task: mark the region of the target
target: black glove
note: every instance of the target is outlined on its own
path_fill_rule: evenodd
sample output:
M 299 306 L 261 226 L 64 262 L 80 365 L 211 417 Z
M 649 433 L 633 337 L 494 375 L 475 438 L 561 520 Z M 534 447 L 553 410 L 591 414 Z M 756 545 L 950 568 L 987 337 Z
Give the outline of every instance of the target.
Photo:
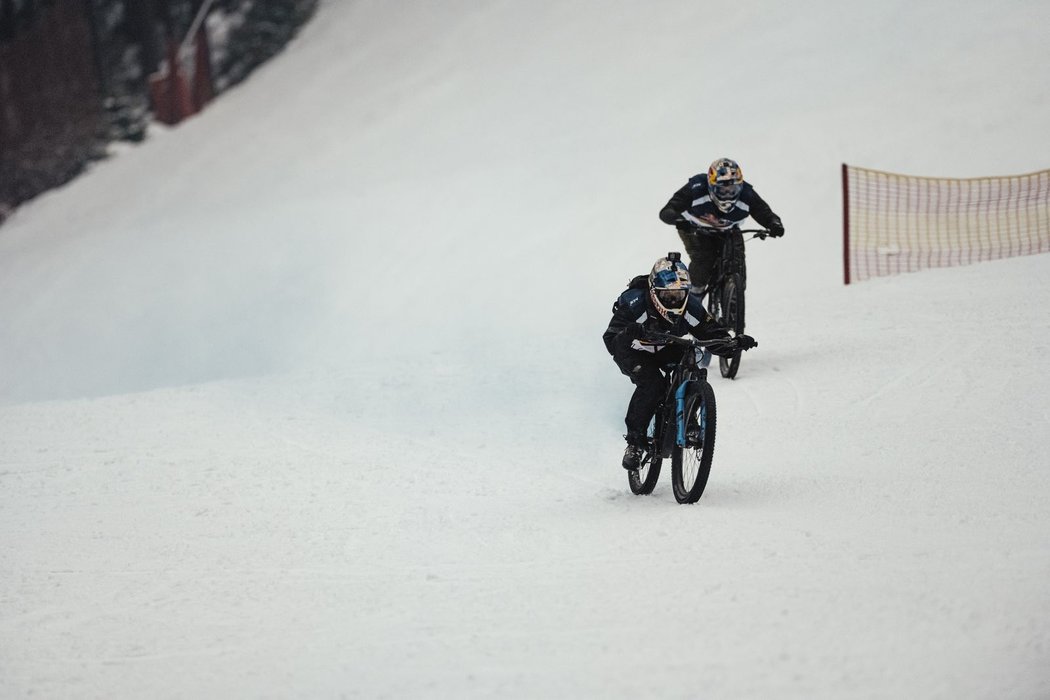
M 750 336 L 743 334 L 737 336 L 735 340 L 738 349 L 745 351 L 758 346 L 758 344 L 756 340 Z
M 731 357 L 738 351 L 738 347 L 734 338 L 726 337 L 702 341 L 704 346 L 709 352 L 722 357 Z
M 682 232 L 689 233 L 695 233 L 697 229 L 697 225 L 689 220 L 682 218 L 678 218 L 674 222 L 677 229 Z
M 783 236 L 785 232 L 783 224 L 778 220 L 768 227 L 769 233 L 770 236 L 775 238 Z

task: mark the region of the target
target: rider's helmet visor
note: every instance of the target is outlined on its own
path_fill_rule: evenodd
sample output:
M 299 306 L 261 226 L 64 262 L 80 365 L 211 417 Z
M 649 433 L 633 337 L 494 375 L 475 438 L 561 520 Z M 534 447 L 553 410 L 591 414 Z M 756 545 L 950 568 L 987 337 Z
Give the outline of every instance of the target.
M 742 184 L 714 184 L 712 188 L 714 196 L 717 200 L 724 202 L 735 201 L 739 196 L 742 190 Z
M 655 293 L 658 300 L 665 308 L 678 308 L 682 306 L 686 300 L 688 293 L 688 289 L 656 289 Z

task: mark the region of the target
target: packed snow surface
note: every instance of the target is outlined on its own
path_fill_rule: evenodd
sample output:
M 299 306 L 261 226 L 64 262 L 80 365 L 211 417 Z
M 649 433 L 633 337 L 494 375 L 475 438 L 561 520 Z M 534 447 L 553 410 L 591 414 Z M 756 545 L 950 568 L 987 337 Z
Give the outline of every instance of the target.
M 753 2 L 722 7 L 700 2 L 328 0 L 288 50 L 197 118 L 117 154 L 78 180 L 23 207 L 0 232 L 0 698 L 395 697 L 1050 698 L 1050 372 L 1050 257 L 1033 256 L 842 286 L 840 163 L 943 178 L 1019 174 L 1050 167 L 1049 3 L 1029 1 Z M 606 356 L 600 337 L 622 285 L 680 242 L 655 214 L 684 180 L 721 155 L 734 157 L 788 227 L 784 239 L 749 242 L 748 331 L 759 340 L 734 382 L 714 378 L 720 424 L 711 483 L 698 505 L 677 506 L 665 478 L 650 498 L 630 495 L 620 463 L 623 412 L 632 388 Z

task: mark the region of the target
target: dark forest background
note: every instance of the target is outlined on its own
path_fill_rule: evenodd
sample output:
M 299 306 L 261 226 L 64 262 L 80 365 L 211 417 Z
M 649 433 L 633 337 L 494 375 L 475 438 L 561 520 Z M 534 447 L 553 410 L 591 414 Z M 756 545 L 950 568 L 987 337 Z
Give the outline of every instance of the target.
M 105 157 L 107 144 L 116 140 L 141 141 L 158 109 L 155 91 L 151 100 L 151 80 L 166 69 L 171 47 L 183 41 L 203 8 L 202 34 L 207 37 L 208 95 L 222 92 L 246 78 L 253 69 L 280 51 L 313 12 L 319 0 L 0 0 L 0 222 L 19 204 L 76 176 L 89 162 Z

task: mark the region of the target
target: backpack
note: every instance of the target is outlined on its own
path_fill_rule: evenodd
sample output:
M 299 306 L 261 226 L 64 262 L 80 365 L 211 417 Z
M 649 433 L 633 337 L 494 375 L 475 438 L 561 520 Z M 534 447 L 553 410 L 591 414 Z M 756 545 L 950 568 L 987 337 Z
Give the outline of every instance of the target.
M 648 280 L 649 275 L 640 275 L 631 279 L 628 284 L 627 289 L 635 289 L 648 290 L 649 285 Z
M 648 279 L 648 275 L 640 275 L 631 279 L 628 284 L 627 289 L 622 292 L 621 296 L 629 290 L 648 290 L 649 284 Z M 617 313 L 619 308 L 619 297 L 616 302 L 614 302 L 612 309 L 613 314 Z

